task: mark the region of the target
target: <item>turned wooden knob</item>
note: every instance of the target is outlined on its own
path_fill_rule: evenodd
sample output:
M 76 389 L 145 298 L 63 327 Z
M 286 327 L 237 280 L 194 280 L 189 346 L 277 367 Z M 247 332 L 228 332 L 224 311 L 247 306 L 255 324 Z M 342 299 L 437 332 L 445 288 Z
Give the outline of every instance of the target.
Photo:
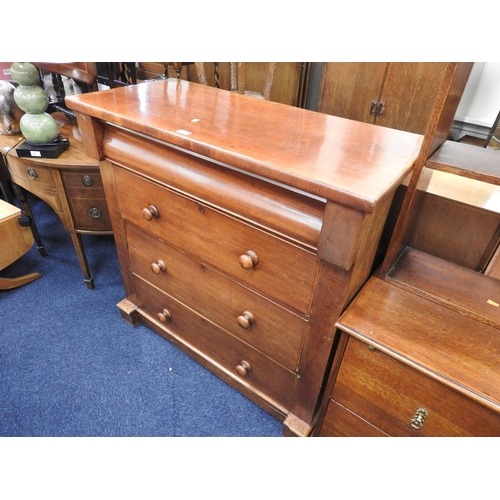
M 255 319 L 252 313 L 248 311 L 245 311 L 237 318 L 237 322 L 240 327 L 244 329 L 247 329 L 254 323 Z
M 158 262 L 156 263 L 152 263 L 151 266 L 152 271 L 157 275 L 166 270 L 166 268 L 165 264 L 162 260 L 158 260 Z
M 239 257 L 239 263 L 242 268 L 247 270 L 251 269 L 256 266 L 259 262 L 259 259 L 257 255 L 254 251 L 250 250 L 244 254 Z
M 142 210 L 142 214 L 145 220 L 150 221 L 154 218 L 158 218 L 160 214 L 158 208 L 153 205 L 148 206 L 150 207 L 144 208 Z
M 239 365 L 236 366 L 236 371 L 241 377 L 245 377 L 251 369 L 251 368 L 250 364 L 246 361 L 242 360 Z
M 158 318 L 160 322 L 165 323 L 172 318 L 171 314 L 167 309 L 163 309 L 163 311 L 157 314 L 157 318 Z

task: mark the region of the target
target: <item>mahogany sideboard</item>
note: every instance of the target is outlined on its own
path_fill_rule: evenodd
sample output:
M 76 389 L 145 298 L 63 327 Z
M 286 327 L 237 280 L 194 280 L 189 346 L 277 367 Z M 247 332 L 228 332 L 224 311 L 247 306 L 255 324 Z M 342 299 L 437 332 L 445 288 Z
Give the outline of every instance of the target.
M 19 157 L 12 145 L 4 151 L 12 182 L 30 192 L 48 204 L 56 213 L 65 229 L 69 232 L 82 272 L 86 286 L 90 289 L 94 289 L 94 280 L 91 274 L 82 238 L 82 234 L 111 234 L 112 230 L 98 162 L 84 153 L 78 127 L 60 113 L 53 113 L 62 136 L 69 139 L 71 146 L 56 159 L 33 157 Z M 17 140 L 23 140 L 21 135 Z M 0 143 L 6 142 L 4 138 Z
M 396 190 L 410 174 L 422 143 L 422 136 L 335 117 L 268 101 L 263 101 L 190 82 L 171 79 L 66 98 L 67 105 L 76 113 L 86 153 L 99 162 L 125 286 L 125 298 L 117 306 L 131 325 L 142 321 L 283 422 L 283 435 L 309 435 L 317 416 L 320 395 L 331 358 L 336 320 L 370 275 L 380 238 Z

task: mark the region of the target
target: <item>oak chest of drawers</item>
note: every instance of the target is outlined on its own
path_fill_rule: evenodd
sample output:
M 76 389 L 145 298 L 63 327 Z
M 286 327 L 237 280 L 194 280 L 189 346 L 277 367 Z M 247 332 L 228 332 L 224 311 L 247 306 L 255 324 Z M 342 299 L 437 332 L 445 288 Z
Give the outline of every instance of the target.
M 500 340 L 498 333 L 500 314 L 495 306 L 487 303 L 500 300 L 500 282 L 466 269 L 461 270 L 475 301 L 480 305 L 469 318 L 463 309 L 458 311 L 452 301 L 455 296 L 449 292 L 446 306 L 436 300 L 437 283 L 450 283 L 459 266 L 412 249 L 406 249 L 389 282 L 373 276 L 338 322 L 341 337 L 328 389 L 330 397 L 316 432 L 321 436 L 470 436 L 500 436 L 500 376 L 498 372 L 498 358 L 500 354 Z M 425 282 L 425 295 L 401 284 L 407 277 L 401 270 L 405 267 L 417 268 L 419 277 L 412 280 L 415 287 Z M 429 269 L 440 269 L 439 275 L 432 277 Z
M 394 194 L 411 170 L 421 143 L 421 136 L 342 119 L 181 81 L 162 81 L 68 98 L 67 103 L 76 112 L 87 152 L 99 160 L 124 280 L 126 298 L 118 305 L 123 316 L 133 324 L 141 320 L 285 423 L 282 431 L 287 435 L 309 435 L 316 419 L 319 400 L 332 353 L 334 325 L 342 311 L 369 276 Z

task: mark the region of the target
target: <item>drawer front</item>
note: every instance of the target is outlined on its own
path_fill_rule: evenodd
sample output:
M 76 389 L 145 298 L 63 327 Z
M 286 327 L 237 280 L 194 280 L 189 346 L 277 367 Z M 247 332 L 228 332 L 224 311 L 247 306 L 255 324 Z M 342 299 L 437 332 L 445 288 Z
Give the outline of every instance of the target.
M 79 172 L 62 172 L 63 182 L 67 190 L 77 190 L 80 194 L 80 196 L 85 196 L 85 193 L 89 193 L 88 196 L 95 197 L 104 197 L 104 192 L 101 173 L 97 170 L 83 170 Z
M 215 365 L 221 366 L 230 372 L 234 378 L 255 391 L 261 392 L 284 408 L 290 408 L 293 389 L 296 376 L 270 360 L 251 347 L 241 342 L 237 339 L 219 328 L 214 324 L 185 306 L 139 278 L 134 276 L 134 281 L 137 294 L 136 302 L 142 315 L 144 313 L 164 325 L 165 329 L 186 344 L 196 352 L 200 353 Z M 157 314 L 161 314 L 164 321 L 160 321 Z
M 69 202 L 74 221 L 75 229 L 85 231 L 111 231 L 111 223 L 107 204 L 105 198 L 86 198 L 70 197 Z
M 307 324 L 306 320 L 217 272 L 208 265 L 195 260 L 190 257 L 131 225 L 127 225 L 127 238 L 131 268 L 133 272 L 201 314 L 274 360 L 291 370 L 296 370 Z
M 391 436 L 500 436 L 500 416 L 492 411 L 430 378 L 377 351 L 370 350 L 366 345 L 350 337 L 332 393 L 333 399 L 360 417 Z
M 117 168 L 115 172 L 115 177 L 121 213 L 123 217 L 158 237 L 195 256 L 204 262 L 233 276 L 238 280 L 306 314 L 310 311 L 315 281 L 319 265 L 319 259 L 313 254 L 192 200 L 177 194 L 163 187 Z
M 48 190 L 55 191 L 56 189 L 54 185 L 53 169 L 47 168 L 37 165 L 32 166 L 27 164 L 21 159 L 13 157 L 9 157 L 9 169 L 15 183 L 24 187 L 35 194 L 38 189 L 43 191 Z
M 383 437 L 387 435 L 369 423 L 362 419 L 331 399 L 320 430 L 319 437 Z

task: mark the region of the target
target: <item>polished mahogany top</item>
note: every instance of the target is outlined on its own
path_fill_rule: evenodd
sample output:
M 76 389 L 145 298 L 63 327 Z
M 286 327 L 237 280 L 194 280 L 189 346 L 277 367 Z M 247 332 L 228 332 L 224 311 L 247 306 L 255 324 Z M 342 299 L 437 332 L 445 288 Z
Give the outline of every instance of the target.
M 410 171 L 417 157 L 423 136 L 345 119 L 225 91 L 182 80 L 170 79 L 103 91 L 67 97 L 67 105 L 74 110 L 146 135 L 297 189 L 368 212 L 372 211 L 379 200 L 403 180 Z

